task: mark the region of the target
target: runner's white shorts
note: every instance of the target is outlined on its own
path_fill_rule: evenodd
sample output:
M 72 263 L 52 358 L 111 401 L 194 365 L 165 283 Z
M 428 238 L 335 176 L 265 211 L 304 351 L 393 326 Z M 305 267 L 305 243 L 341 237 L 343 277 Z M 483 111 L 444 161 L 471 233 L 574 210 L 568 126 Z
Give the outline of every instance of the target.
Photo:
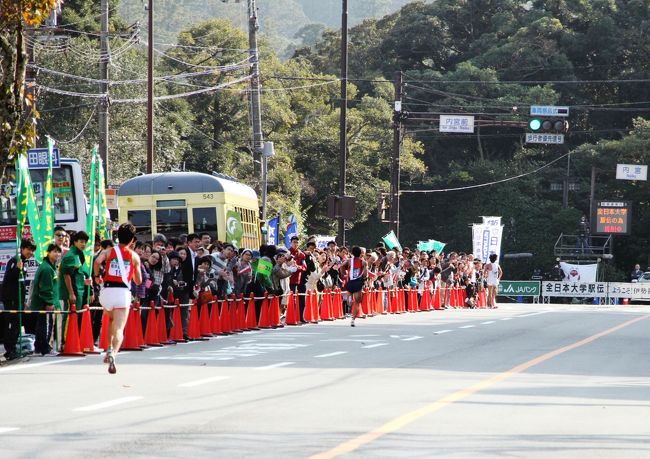
M 131 301 L 131 293 L 130 289 L 123 287 L 104 287 L 100 292 L 99 297 L 99 301 L 102 307 L 107 311 L 111 311 L 114 309 L 125 309 L 130 307 Z

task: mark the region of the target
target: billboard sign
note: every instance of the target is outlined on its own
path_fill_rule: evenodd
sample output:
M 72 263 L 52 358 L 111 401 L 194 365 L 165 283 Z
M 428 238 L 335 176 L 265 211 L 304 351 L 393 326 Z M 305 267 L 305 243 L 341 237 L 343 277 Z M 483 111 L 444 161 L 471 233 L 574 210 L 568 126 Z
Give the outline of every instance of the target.
M 597 201 L 594 206 L 592 218 L 592 234 L 599 235 L 629 235 L 631 231 L 631 203 L 626 201 Z

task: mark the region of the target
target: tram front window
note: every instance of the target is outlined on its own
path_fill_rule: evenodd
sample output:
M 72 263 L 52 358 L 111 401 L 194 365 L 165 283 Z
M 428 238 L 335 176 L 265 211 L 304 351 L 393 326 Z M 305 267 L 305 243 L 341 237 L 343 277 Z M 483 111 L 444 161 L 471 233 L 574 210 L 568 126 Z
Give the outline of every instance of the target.
M 156 219 L 157 223 L 156 228 L 156 232 L 161 233 L 168 237 L 177 237 L 183 234 L 188 234 L 188 224 L 187 209 L 158 209 L 156 212 Z

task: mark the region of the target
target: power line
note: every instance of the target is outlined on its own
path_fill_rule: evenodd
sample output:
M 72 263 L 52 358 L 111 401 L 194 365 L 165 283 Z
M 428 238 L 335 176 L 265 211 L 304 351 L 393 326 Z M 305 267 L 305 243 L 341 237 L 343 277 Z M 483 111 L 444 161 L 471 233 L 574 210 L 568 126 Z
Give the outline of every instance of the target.
M 572 153 L 567 153 L 532 171 L 503 179 L 486 183 L 460 187 L 440 189 L 422 190 L 400 190 L 399 194 L 412 193 L 421 193 L 423 194 L 456 191 L 460 191 L 481 188 L 503 183 L 525 177 L 536 173 L 550 166 L 571 154 Z

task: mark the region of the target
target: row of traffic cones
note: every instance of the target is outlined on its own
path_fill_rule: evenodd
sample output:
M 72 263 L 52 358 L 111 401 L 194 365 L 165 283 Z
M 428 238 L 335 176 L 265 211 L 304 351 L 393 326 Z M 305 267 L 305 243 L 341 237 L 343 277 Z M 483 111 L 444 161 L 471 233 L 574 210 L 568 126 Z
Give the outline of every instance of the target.
M 251 330 L 282 327 L 279 297 L 265 295 L 262 301 L 259 322 L 256 315 L 255 300 L 252 293 L 247 301 L 242 295 L 238 298 L 232 296 L 222 301 L 193 302 L 190 307 L 188 334 L 189 340 L 205 340 L 213 336 L 226 335 Z M 465 289 L 458 287 L 446 291 L 425 289 L 419 297 L 416 289 L 365 290 L 359 314 L 368 317 L 377 315 L 438 310 L 442 308 L 445 293 L 450 295 L 450 306 L 458 308 L 465 307 Z M 168 334 L 165 307 L 156 308 L 151 301 L 146 326 L 143 332 L 140 307 L 138 303 L 130 310 L 124 333 L 122 349 L 138 351 L 151 346 L 160 346 L 186 342 L 183 335 L 180 306 L 177 299 L 169 296 L 168 303 L 174 305 L 172 315 L 173 324 Z M 304 317 L 300 317 L 298 297 L 291 292 L 288 297 L 285 320 L 286 325 L 296 326 L 303 321 L 311 323 L 345 318 L 342 292 L 338 288 L 333 290 L 327 289 L 322 294 L 312 291 L 306 292 Z M 64 348 L 61 356 L 77 356 L 98 353 L 94 345 L 90 313 L 87 306 L 82 314 L 80 333 L 76 308 L 72 304 L 69 317 Z M 99 348 L 106 349 L 108 345 L 108 316 L 104 313 Z M 487 305 L 486 294 L 483 289 L 478 295 L 476 307 L 483 308 Z

